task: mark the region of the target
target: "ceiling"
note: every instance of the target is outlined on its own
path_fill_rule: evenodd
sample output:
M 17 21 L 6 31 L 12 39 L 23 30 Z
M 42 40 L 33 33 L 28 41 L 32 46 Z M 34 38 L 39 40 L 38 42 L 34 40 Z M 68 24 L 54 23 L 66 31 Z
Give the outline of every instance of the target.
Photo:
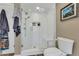
M 21 6 L 21 8 L 23 8 L 29 12 L 45 12 L 45 13 L 52 9 L 55 4 L 53 3 L 22 3 Z

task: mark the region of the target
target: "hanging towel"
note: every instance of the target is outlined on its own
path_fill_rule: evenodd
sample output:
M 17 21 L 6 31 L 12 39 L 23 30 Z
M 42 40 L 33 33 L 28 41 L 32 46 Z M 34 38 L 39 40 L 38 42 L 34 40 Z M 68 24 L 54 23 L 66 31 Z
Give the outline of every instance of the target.
M 16 34 L 17 37 L 19 35 L 21 31 L 20 30 L 19 21 L 19 17 L 15 16 L 14 19 L 14 23 L 13 27 L 14 31 Z
M 0 16 L 0 50 L 5 50 L 9 48 L 9 42 L 8 37 L 9 27 L 7 18 L 6 13 L 4 9 L 2 9 Z
M 4 9 L 2 9 L 0 16 L 0 34 L 2 34 L 2 35 L 7 33 L 8 31 L 9 33 L 9 27 L 7 18 L 6 13 Z

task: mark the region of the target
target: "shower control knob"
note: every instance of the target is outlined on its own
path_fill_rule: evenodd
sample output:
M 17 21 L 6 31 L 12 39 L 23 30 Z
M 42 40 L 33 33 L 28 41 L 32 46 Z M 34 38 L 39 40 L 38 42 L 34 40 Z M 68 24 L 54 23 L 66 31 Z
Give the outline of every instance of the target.
M 33 48 L 36 48 L 34 45 Z
M 20 46 L 23 47 L 23 45 Z

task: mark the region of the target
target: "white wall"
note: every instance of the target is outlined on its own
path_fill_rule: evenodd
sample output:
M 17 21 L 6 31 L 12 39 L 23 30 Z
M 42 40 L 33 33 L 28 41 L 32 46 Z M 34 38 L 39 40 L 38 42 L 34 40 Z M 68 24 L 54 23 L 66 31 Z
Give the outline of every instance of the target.
M 47 37 L 51 39 L 56 38 L 56 4 L 53 4 L 50 10 L 47 15 L 47 19 L 48 17 L 47 22 L 48 26 L 47 24 L 48 28 L 48 32 L 47 30 L 48 34 Z
M 55 43 L 56 45 L 55 41 L 56 37 L 56 4 L 53 4 L 50 10 L 47 15 L 47 25 L 48 23 L 47 28 L 47 38 L 46 36 L 47 40 L 52 40 L 54 41 L 50 42 L 52 41 L 49 41 L 49 46 L 51 47 L 52 46 L 56 46 Z
M 41 45 L 45 45 L 45 39 L 46 41 L 50 40 L 54 40 L 52 42 L 53 44 L 50 43 L 50 45 L 55 46 L 56 32 L 56 9 L 55 4 L 52 4 L 52 6 L 50 10 L 46 13 L 45 13 L 41 15 L 40 13 L 41 17 L 40 16 L 41 24 L 41 34 L 40 32 L 41 36 L 41 37 L 44 43 Z

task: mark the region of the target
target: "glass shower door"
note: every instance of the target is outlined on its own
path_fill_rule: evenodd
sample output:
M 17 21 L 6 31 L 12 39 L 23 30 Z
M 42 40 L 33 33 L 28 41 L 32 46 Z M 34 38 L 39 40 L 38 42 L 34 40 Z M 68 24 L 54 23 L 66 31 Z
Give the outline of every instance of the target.
M 32 47 L 32 36 L 31 38 L 32 35 L 32 31 L 31 20 L 32 19 L 28 18 L 28 14 L 27 16 L 24 10 L 22 12 L 22 27 L 21 25 L 22 32 L 21 30 L 22 34 L 21 32 L 22 37 L 22 41 L 21 39 L 22 45 L 22 50 L 25 50 L 33 48 Z

